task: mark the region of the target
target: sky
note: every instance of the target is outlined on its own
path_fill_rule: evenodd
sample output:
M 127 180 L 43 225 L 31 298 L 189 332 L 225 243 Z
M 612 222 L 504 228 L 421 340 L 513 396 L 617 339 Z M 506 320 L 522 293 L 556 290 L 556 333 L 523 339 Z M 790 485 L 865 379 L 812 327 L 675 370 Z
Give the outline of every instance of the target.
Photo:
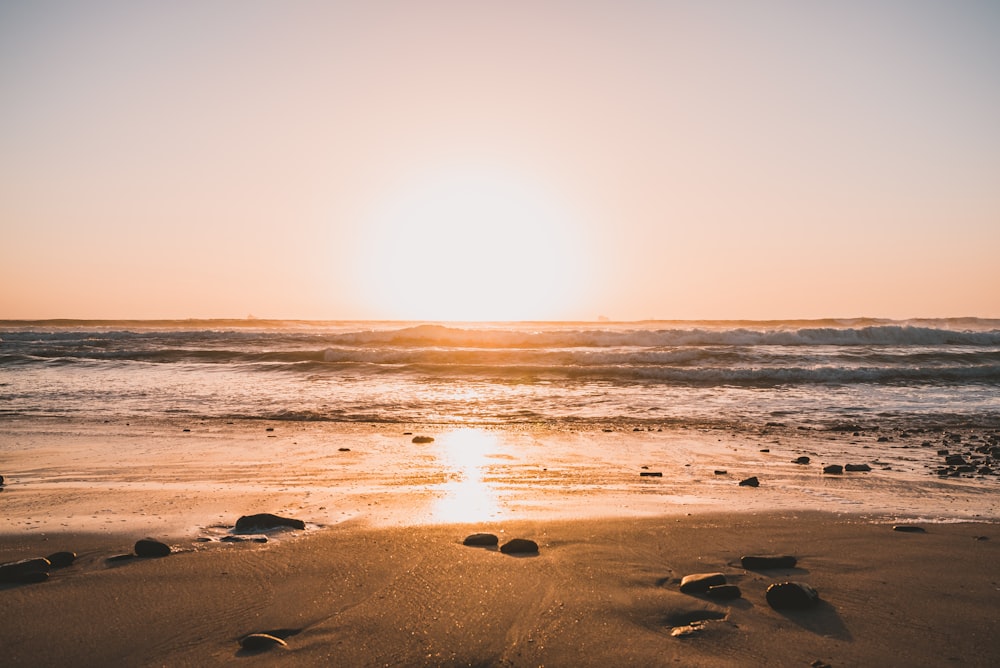
M 760 319 L 843 317 L 1000 317 L 1000 2 L 966 0 L 490 2 L 402 1 L 0 2 L 0 319 L 237 317 L 437 320 Z

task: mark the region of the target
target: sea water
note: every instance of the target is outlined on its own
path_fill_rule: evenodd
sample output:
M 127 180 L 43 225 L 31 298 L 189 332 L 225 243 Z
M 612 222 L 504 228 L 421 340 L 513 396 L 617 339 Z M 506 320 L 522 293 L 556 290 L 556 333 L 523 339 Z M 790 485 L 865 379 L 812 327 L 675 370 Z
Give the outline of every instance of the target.
M 151 321 L 0 321 L 0 418 L 65 417 L 84 419 L 205 418 L 478 425 L 542 424 L 550 427 L 600 425 L 765 425 L 772 423 L 834 429 L 890 424 L 1000 426 L 1000 321 L 969 318 L 907 321 L 853 320 L 691 322 L 436 324 L 432 323 L 229 320 Z

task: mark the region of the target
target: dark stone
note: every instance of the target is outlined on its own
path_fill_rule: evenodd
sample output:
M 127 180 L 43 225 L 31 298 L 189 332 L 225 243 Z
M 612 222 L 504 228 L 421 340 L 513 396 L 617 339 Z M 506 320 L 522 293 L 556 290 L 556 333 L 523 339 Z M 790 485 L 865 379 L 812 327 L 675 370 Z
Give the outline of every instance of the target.
M 731 600 L 741 598 L 741 591 L 738 586 L 730 584 L 719 585 L 711 586 L 704 592 L 707 597 L 718 600 Z
M 770 453 L 770 449 L 768 448 L 764 448 L 759 450 L 762 453 Z
M 488 533 L 475 533 L 465 538 L 463 544 L 467 546 L 478 546 L 482 547 L 489 546 L 497 546 L 499 541 L 496 535 Z
M 869 464 L 848 464 L 844 467 L 847 472 L 868 472 L 872 470 Z
M 434 441 L 434 437 L 424 436 L 418 436 L 413 437 L 411 442 L 417 444 L 425 444 L 430 443 Z
M 773 609 L 806 609 L 815 605 L 819 601 L 819 596 L 815 589 L 805 583 L 793 582 L 784 582 L 770 585 L 766 591 L 766 600 Z
M 338 448 L 339 453 L 340 452 L 349 452 L 350 450 L 350 448 L 345 447 L 342 447 Z
M 726 475 L 728 471 L 724 470 L 720 470 L 716 469 L 718 470 L 714 470 L 714 474 L 717 475 Z
M 219 542 L 230 543 L 240 543 L 249 541 L 249 537 L 243 536 L 228 535 L 221 538 Z
M 1 474 L 0 476 L 0 485 L 1 487 L 4 483 L 4 478 Z
M 267 432 L 273 432 L 274 430 L 274 428 L 272 427 L 268 427 L 264 430 Z
M 877 442 L 882 443 L 888 442 L 890 441 L 889 437 L 884 436 L 880 436 L 877 438 Z
M 41 580 L 35 579 L 37 573 L 42 573 L 46 575 L 51 567 L 49 560 L 44 558 L 31 558 L 0 565 L 0 582 L 36 582 Z
M 823 474 L 842 474 L 844 468 L 840 465 L 833 464 L 823 467 Z
M 642 477 L 662 477 L 662 472 L 646 471 L 640 471 L 639 475 Z
M 539 550 L 537 543 L 527 539 L 515 538 L 501 546 L 500 551 L 505 554 L 537 554 Z
M 287 647 L 287 643 L 283 639 L 264 633 L 255 633 L 244 637 L 239 641 L 240 645 L 244 650 L 251 651 L 261 651 L 277 647 Z
M 759 479 L 755 476 L 748 478 L 743 480 L 739 482 L 739 486 L 759 487 L 760 483 Z
M 915 533 L 926 533 L 926 530 L 922 527 L 914 525 L 893 525 L 893 530 L 898 532 Z
M 954 454 L 946 457 L 945 462 L 946 464 L 955 466 L 964 465 L 968 464 L 963 455 L 959 454 Z
M 251 539 L 253 543 L 267 543 L 269 539 L 265 536 L 258 536 Z
M 285 527 L 296 529 L 305 529 L 305 523 L 301 520 L 290 518 L 284 518 L 268 513 L 262 513 L 253 515 L 240 517 L 235 524 L 235 529 L 240 531 L 263 530 Z
M 782 569 L 795 568 L 797 561 L 796 557 L 785 555 L 783 556 L 742 556 L 741 561 L 742 567 L 748 570 Z
M 807 456 L 800 456 L 791 462 L 802 465 L 806 465 L 810 463 L 811 459 Z
M 62 568 L 67 567 L 73 563 L 77 556 L 75 552 L 67 551 L 62 551 L 50 554 L 47 558 L 50 563 L 52 568 Z
M 154 558 L 168 556 L 172 549 L 167 545 L 159 541 L 149 538 L 138 540 L 134 547 L 134 552 L 138 557 L 147 558 Z
M 683 577 L 680 584 L 680 592 L 689 594 L 706 592 L 710 587 L 724 585 L 726 584 L 726 579 L 724 574 L 720 573 L 700 573 L 688 575 Z

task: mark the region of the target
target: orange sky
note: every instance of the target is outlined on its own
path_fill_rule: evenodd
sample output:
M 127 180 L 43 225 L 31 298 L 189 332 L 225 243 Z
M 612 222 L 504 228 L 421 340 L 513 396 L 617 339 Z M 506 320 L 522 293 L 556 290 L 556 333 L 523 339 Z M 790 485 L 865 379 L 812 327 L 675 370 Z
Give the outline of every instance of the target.
M 1000 6 L 992 3 L 900 1 L 853 3 L 749 2 L 423 2 L 3 3 L 0 16 L 0 318 L 148 318 L 231 317 L 418 319 L 758 318 L 1000 316 Z

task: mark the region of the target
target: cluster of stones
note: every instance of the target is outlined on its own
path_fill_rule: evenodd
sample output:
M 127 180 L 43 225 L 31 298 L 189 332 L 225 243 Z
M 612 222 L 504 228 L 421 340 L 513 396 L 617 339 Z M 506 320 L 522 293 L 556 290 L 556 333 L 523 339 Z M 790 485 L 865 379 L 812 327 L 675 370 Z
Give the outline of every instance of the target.
M 839 475 L 845 472 L 869 472 L 872 470 L 870 465 L 865 463 L 860 464 L 845 464 L 847 465 L 832 464 L 824 466 L 823 471 L 824 474 L 833 475 Z
M 61 551 L 52 554 L 47 557 L 40 557 L 25 559 L 0 565 L 0 583 L 10 583 L 21 584 L 42 582 L 48 579 L 50 571 L 54 569 L 64 568 L 72 564 L 76 558 L 76 553 L 68 551 Z
M 972 435 L 965 441 L 961 434 L 950 433 L 945 436 L 943 444 L 948 446 L 937 450 L 937 455 L 943 458 L 943 463 L 937 467 L 935 474 L 944 477 L 1000 476 L 1000 435 L 992 434 L 983 437 Z M 930 441 L 924 444 L 930 446 Z
M 500 552 L 511 555 L 530 555 L 539 553 L 539 546 L 535 541 L 521 538 L 514 538 L 499 547 Z M 467 546 L 493 548 L 499 545 L 499 539 L 496 535 L 488 533 L 476 533 L 468 536 L 464 539 L 463 544 Z
M 767 602 L 772 608 L 780 610 L 801 610 L 811 608 L 819 602 L 819 596 L 815 589 L 803 582 L 783 581 L 771 584 L 767 589 L 765 595 Z M 741 592 L 738 586 L 728 583 L 725 574 L 719 572 L 689 574 L 681 579 L 679 588 L 682 593 L 693 595 L 699 595 L 716 600 L 731 600 L 741 598 Z M 741 564 L 744 569 L 758 571 L 795 568 L 797 562 L 796 557 L 787 555 L 777 556 L 751 556 L 742 556 Z M 689 625 L 673 635 L 684 636 L 699 629 L 699 625 Z

